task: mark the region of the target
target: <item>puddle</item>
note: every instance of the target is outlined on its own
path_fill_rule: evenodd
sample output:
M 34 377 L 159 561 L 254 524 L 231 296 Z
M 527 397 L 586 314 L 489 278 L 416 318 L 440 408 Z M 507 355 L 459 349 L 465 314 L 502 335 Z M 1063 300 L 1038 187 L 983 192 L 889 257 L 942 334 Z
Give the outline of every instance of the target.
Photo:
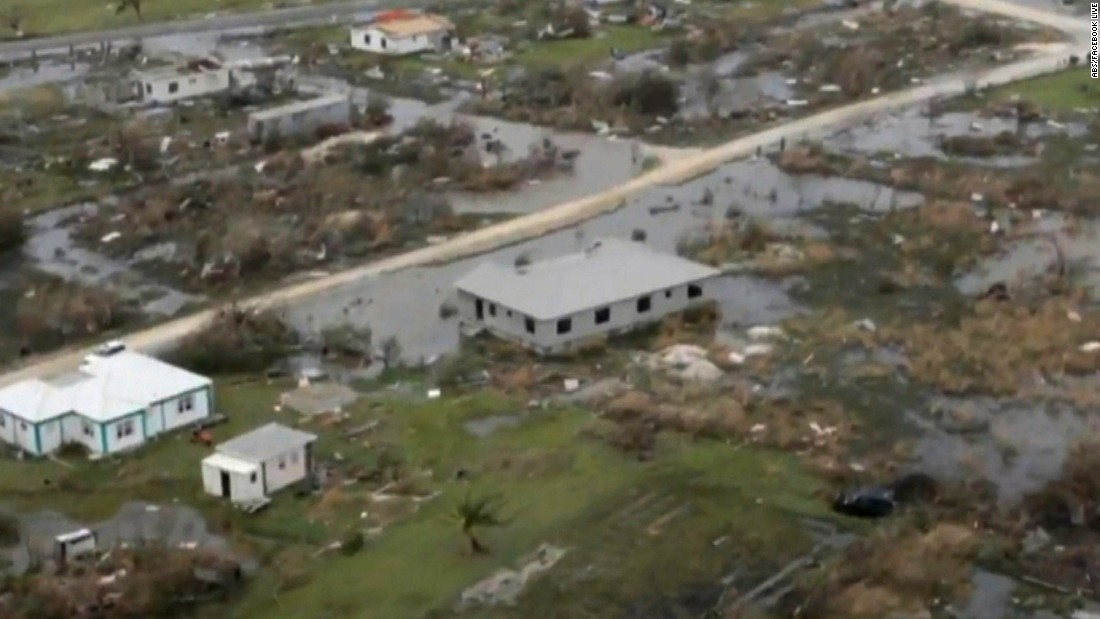
M 188 304 L 201 301 L 201 297 L 184 293 L 151 281 L 138 274 L 125 263 L 81 247 L 74 243 L 66 219 L 94 213 L 97 206 L 93 204 L 81 204 L 54 210 L 29 219 L 28 234 L 23 251 L 31 266 L 64 279 L 113 289 L 125 298 L 139 301 L 145 313 L 173 316 Z
M 500 429 L 504 429 L 518 427 L 522 421 L 518 415 L 495 415 L 466 421 L 463 425 L 466 431 L 470 434 L 479 438 L 485 438 L 491 435 Z
M 97 544 L 100 550 L 118 545 L 134 545 L 153 541 L 171 546 L 185 545 L 214 550 L 229 550 L 227 541 L 209 531 L 201 514 L 193 508 L 179 505 L 156 505 L 138 502 L 131 502 L 123 505 L 113 518 L 89 527 L 97 533 Z M 12 571 L 20 574 L 28 568 L 32 556 L 52 557 L 55 536 L 74 531 L 87 526 L 54 511 L 42 511 L 20 517 L 22 541 L 12 553 Z
M 724 221 L 731 204 L 746 215 L 793 225 L 794 217 L 830 203 L 853 203 L 872 212 L 920 205 L 922 196 L 852 179 L 786 175 L 767 160 L 755 159 L 726 164 L 714 172 L 678 186 L 658 186 L 641 193 L 619 209 L 579 225 L 477 256 L 437 267 L 408 269 L 378 276 L 365 277 L 342 286 L 319 298 L 302 301 L 286 310 L 290 323 L 309 335 L 331 326 L 347 323 L 356 328 L 371 327 L 376 341 L 392 336 L 401 341 L 404 362 L 416 364 L 456 349 L 460 341 L 456 318 L 440 319 L 440 307 L 453 299 L 452 283 L 483 260 L 492 260 L 511 265 L 521 254 L 536 261 L 582 250 L 598 237 L 629 238 L 637 232 L 643 235 L 648 246 L 674 254 L 680 241 Z M 798 311 L 783 285 L 748 276 L 729 276 L 719 279 L 715 292 L 725 325 L 770 324 Z M 701 198 L 709 188 L 713 199 L 703 204 Z
M 942 160 L 950 159 L 984 166 L 1003 167 L 1019 167 L 1035 162 L 1034 156 L 1012 155 L 983 158 L 967 157 L 950 157 L 941 150 L 939 144 L 941 136 L 955 136 L 966 135 L 992 137 L 1004 132 L 1018 133 L 1016 120 L 996 117 L 979 117 L 973 114 L 955 112 L 942 114 L 931 120 L 926 116 L 927 107 L 909 109 L 902 113 L 880 117 L 859 125 L 834 133 L 822 141 L 829 150 L 858 155 L 894 154 L 907 158 L 932 157 Z M 1087 128 L 1078 123 L 1057 127 L 1044 123 L 1028 123 L 1021 134 L 1028 140 L 1062 134 L 1076 138 L 1085 135 Z
M 720 116 L 728 116 L 732 113 L 750 111 L 757 107 L 783 102 L 794 97 L 794 91 L 783 75 L 775 71 L 765 71 L 753 76 L 733 77 L 739 67 L 752 55 L 748 52 L 738 51 L 722 55 L 710 63 L 690 67 L 683 76 L 679 116 L 690 119 L 708 118 L 714 113 Z M 712 99 L 708 97 L 706 91 L 706 77 L 709 73 L 717 79 L 718 88 Z
M 7 74 L 0 78 L 0 91 L 23 89 L 53 83 L 61 83 L 77 81 L 85 77 L 89 70 L 89 65 L 82 63 L 57 62 L 59 63 L 42 63 L 36 68 L 22 64 L 11 69 Z
M 1037 234 L 1009 243 L 1007 249 L 997 255 L 985 258 L 970 272 L 959 278 L 954 284 L 964 294 L 973 295 L 982 293 L 995 283 L 1004 282 L 1012 288 L 1013 283 L 1033 279 L 1044 274 L 1054 272 L 1058 267 L 1059 260 L 1057 247 L 1061 250 L 1068 268 L 1076 282 L 1091 292 L 1093 298 L 1100 298 L 1100 222 L 1093 220 L 1075 220 L 1072 229 L 1067 228 L 1067 221 L 1057 213 L 1046 213 L 1039 222 L 1032 222 Z
M 1008 577 L 977 569 L 972 576 L 969 603 L 959 616 L 964 619 L 1005 619 L 1010 616 L 1014 604 L 1012 595 L 1016 587 L 1015 581 Z
M 936 420 L 925 416 L 909 415 L 926 433 L 916 442 L 917 468 L 935 477 L 953 481 L 964 481 L 972 477 L 987 480 L 996 487 L 1002 505 L 1013 505 L 1026 494 L 1040 489 L 1049 482 L 1061 476 L 1062 467 L 1075 443 L 1083 437 L 1095 435 L 1100 429 L 1100 419 L 1080 413 L 1068 404 L 1052 402 L 1023 402 L 1001 401 L 988 398 L 942 398 L 931 402 L 928 410 L 943 411 Z
M 458 108 L 469 98 L 461 93 L 444 102 L 432 104 L 413 99 L 388 97 L 393 123 L 387 130 L 397 134 L 412 128 L 422 120 L 429 119 L 445 124 L 457 120 L 471 124 L 478 137 L 479 153 L 483 161 L 490 164 L 510 162 L 526 156 L 531 148 L 550 138 L 562 151 L 578 151 L 572 171 L 562 171 L 549 178 L 528 183 L 512 191 L 473 194 L 461 192 L 451 194 L 452 205 L 457 213 L 497 214 L 501 213 L 520 214 L 529 213 L 573 199 L 584 197 L 624 182 L 641 172 L 641 161 L 633 161 L 631 141 L 609 139 L 591 134 L 564 132 L 532 125 L 458 113 Z M 365 106 L 370 99 L 370 89 L 350 86 L 344 80 L 309 75 L 301 80 L 310 90 L 347 93 L 355 104 Z M 485 149 L 488 141 L 498 141 L 505 146 L 500 158 Z
M 227 62 L 232 62 L 261 59 L 269 55 L 262 45 L 251 39 L 260 36 L 266 31 L 262 27 L 221 32 L 196 32 L 165 35 L 141 40 L 142 51 L 149 56 L 162 56 L 175 54 L 190 57 L 217 55 Z

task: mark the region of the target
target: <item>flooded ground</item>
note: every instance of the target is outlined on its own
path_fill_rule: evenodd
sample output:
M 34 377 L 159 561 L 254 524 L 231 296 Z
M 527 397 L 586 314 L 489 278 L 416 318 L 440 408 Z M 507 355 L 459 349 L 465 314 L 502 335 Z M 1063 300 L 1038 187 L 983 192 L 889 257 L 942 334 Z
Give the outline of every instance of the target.
M 1025 155 L 1013 155 L 986 157 L 952 157 L 942 151 L 942 141 L 945 137 L 968 136 L 991 138 L 1006 132 L 1028 141 L 1061 134 L 1075 139 L 1085 134 L 1086 127 L 1079 123 L 1053 125 L 1047 122 L 1020 124 L 1014 119 L 995 117 L 977 117 L 973 114 L 953 112 L 929 117 L 927 108 L 920 109 L 912 108 L 902 113 L 881 117 L 868 122 L 830 135 L 822 142 L 829 150 L 854 155 L 913 158 L 926 157 L 994 167 L 1021 167 L 1035 162 L 1037 157 Z
M 91 528 L 96 534 L 98 548 L 105 549 L 117 546 L 129 546 L 152 543 L 189 548 L 228 550 L 228 543 L 224 538 L 210 533 L 201 514 L 192 508 L 178 505 L 158 505 L 136 502 L 124 504 L 114 518 L 98 523 L 79 523 L 58 512 L 46 511 L 23 515 L 20 519 L 21 541 L 11 552 L 12 570 L 19 574 L 27 569 L 33 559 L 52 557 L 54 552 L 54 538 L 59 535 L 76 531 L 82 528 Z
M 0 273 L 0 280 L 16 277 L 22 269 L 28 267 L 58 276 L 67 280 L 102 287 L 117 293 L 121 298 L 135 302 L 147 314 L 164 317 L 172 316 L 188 305 L 201 302 L 204 298 L 176 290 L 143 276 L 126 263 L 77 245 L 72 239 L 70 229 L 73 219 L 89 214 L 99 207 L 93 204 L 82 204 L 51 211 L 35 217 L 30 222 L 28 236 L 23 247 L 25 262 Z M 146 253 L 142 258 L 150 257 Z

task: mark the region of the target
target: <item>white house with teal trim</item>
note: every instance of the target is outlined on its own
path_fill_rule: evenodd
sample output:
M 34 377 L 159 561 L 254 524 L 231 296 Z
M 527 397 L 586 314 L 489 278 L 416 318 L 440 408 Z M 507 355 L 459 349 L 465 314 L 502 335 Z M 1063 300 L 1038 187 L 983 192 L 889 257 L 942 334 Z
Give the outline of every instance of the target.
M 46 455 L 69 443 L 81 443 L 95 454 L 106 455 L 138 447 L 159 434 L 190 425 L 209 416 L 213 410 L 212 380 L 128 349 L 115 352 L 89 355 L 77 371 L 46 379 L 29 379 L 0 389 L 0 439 L 32 455 Z

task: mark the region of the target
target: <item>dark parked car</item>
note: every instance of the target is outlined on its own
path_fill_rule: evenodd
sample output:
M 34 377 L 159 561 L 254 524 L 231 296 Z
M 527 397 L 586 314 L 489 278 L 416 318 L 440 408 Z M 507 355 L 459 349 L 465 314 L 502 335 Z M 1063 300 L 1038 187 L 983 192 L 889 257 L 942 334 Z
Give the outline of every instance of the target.
M 843 492 L 837 496 L 833 504 L 834 511 L 846 515 L 864 518 L 880 518 L 890 515 L 896 506 L 896 502 L 893 489 L 889 487 L 879 486 L 854 489 Z

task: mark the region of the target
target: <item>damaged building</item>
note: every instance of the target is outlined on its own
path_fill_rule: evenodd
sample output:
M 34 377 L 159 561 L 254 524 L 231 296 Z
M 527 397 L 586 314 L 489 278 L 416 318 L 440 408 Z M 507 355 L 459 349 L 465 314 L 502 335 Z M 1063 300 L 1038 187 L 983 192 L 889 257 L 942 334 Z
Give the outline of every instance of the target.
M 666 316 L 706 302 L 714 296 L 708 293 L 720 271 L 673 255 L 657 252 L 641 243 L 604 238 L 582 252 L 527 265 L 515 266 L 486 262 L 457 281 L 459 315 L 467 327 L 485 330 L 528 347 L 542 354 L 558 353 L 594 336 L 614 335 L 656 322 Z

